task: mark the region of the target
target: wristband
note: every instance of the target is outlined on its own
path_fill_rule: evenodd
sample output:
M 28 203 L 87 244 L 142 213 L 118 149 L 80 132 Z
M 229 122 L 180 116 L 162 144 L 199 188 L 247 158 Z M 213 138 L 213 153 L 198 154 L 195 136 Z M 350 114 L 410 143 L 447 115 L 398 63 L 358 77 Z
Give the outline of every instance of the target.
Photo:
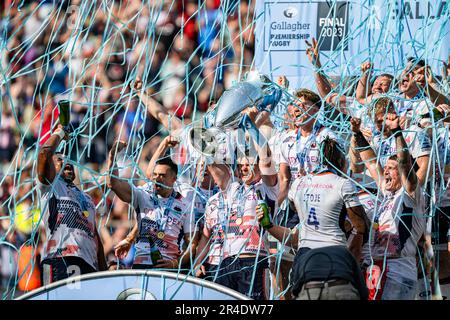
M 370 145 L 365 138 L 361 131 L 357 131 L 359 132 L 354 132 L 353 135 L 355 139 L 356 145 L 359 148 L 363 148 L 370 147 Z
M 393 136 L 396 137 L 401 136 L 402 132 L 401 128 L 399 127 L 398 127 L 392 130 L 392 132 Z
M 61 139 L 59 140 L 63 140 L 65 136 L 65 134 L 64 130 L 60 129 L 57 129 L 53 134 L 58 136 Z

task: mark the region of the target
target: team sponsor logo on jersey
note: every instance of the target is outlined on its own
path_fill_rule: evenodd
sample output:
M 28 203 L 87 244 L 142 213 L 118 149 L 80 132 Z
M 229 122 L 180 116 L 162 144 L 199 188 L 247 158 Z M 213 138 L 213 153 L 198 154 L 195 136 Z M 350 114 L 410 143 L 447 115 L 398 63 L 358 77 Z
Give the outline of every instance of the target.
M 303 182 L 298 185 L 297 189 L 309 188 L 320 189 L 332 189 L 334 188 L 333 184 L 330 184 L 314 183 L 313 184 L 309 183 Z
M 84 231 L 89 237 L 94 238 L 94 232 L 93 225 L 86 218 L 80 206 L 77 202 L 67 199 L 56 199 L 58 213 L 56 222 L 55 231 L 62 225 L 64 225 L 68 228 L 78 229 Z

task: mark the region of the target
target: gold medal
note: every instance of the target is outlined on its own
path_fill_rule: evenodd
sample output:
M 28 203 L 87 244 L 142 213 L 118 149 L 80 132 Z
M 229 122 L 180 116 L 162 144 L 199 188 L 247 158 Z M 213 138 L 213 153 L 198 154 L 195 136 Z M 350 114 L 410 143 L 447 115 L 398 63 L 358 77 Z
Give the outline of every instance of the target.
M 372 226 L 374 230 L 378 230 L 379 226 L 380 225 L 376 222 L 374 222 Z
M 84 217 L 88 218 L 89 216 L 89 211 L 83 211 L 83 213 Z
M 157 235 L 158 239 L 163 239 L 165 237 L 165 233 L 162 231 L 158 232 Z
M 237 218 L 235 222 L 237 225 L 241 225 L 242 223 L 242 218 Z

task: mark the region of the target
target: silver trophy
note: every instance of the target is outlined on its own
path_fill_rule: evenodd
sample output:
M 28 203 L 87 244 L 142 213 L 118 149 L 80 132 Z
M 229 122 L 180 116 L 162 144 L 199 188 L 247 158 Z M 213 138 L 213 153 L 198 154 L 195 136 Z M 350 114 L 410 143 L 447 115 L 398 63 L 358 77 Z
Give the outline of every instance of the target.
M 204 115 L 203 120 L 203 126 L 190 128 L 189 137 L 189 143 L 196 151 L 210 160 L 213 158 L 222 158 L 224 154 L 217 156 L 227 143 L 227 136 L 230 137 L 232 132 L 236 129 L 240 128 L 249 133 L 257 141 L 262 141 L 259 132 L 247 115 L 241 112 L 250 107 L 255 107 L 260 111 L 272 111 L 281 99 L 282 93 L 281 88 L 272 82 L 267 76 L 258 74 L 257 72 L 249 72 L 243 81 L 237 83 L 223 93 L 215 107 Z M 225 148 L 230 148 L 229 142 Z

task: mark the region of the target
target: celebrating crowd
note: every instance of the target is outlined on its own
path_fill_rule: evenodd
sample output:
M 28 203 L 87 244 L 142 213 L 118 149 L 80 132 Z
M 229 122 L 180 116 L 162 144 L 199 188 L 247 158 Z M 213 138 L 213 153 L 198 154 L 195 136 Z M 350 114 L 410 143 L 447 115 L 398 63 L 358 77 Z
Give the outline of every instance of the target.
M 161 78 L 161 86 L 138 64 L 140 48 L 132 52 L 127 63 L 136 67 L 137 75 L 130 81 L 115 63 L 103 61 L 103 67 L 86 75 L 85 83 L 99 82 L 98 103 L 104 110 L 97 109 L 98 127 L 108 119 L 116 119 L 112 135 L 103 128 L 92 138 L 83 140 L 80 129 L 88 126 L 86 118 L 95 115 L 86 108 L 75 111 L 76 106 L 83 105 L 84 92 L 68 98 L 72 101 L 71 126 L 64 126 L 52 118 L 52 108 L 38 109 L 49 119 L 47 131 L 37 128 L 38 135 L 28 141 L 29 145 L 37 145 L 37 159 L 17 181 L 6 175 L 3 179 L 0 201 L 22 205 L 32 195 L 28 208 L 36 207 L 39 212 L 31 215 L 27 238 L 21 230 L 7 236 L 9 241 L 20 241 L 34 248 L 33 254 L 39 254 L 38 268 L 42 286 L 74 275 L 125 268 L 166 270 L 198 277 L 233 289 L 254 299 L 303 299 L 402 300 L 442 298 L 439 287 L 450 280 L 450 109 L 448 78 L 450 70 L 445 64 L 442 76 L 434 75 L 425 60 L 408 58 L 400 75 L 378 73 L 371 61 L 363 62 L 357 81 L 339 87 L 322 69 L 318 41 L 311 39 L 306 52 L 314 71 L 316 92 L 303 88 L 290 88 L 287 77 L 279 77 L 272 86 L 283 93 L 282 99 L 263 109 L 256 105 L 248 106 L 237 115 L 250 123 L 257 133 L 242 132 L 240 128 L 221 128 L 222 140 L 216 137 L 211 154 L 205 141 L 202 148 L 196 147 L 193 128 L 208 129 L 208 115 L 217 115 L 226 92 L 233 95 L 233 87 L 225 76 L 216 87 L 215 38 L 210 35 L 216 26 L 210 26 L 207 35 L 200 29 L 196 41 L 191 34 L 191 48 L 184 52 L 166 47 L 158 51 L 168 50 L 163 69 L 153 73 Z M 101 173 L 102 180 L 81 179 L 76 146 L 92 145 L 94 149 L 86 159 L 95 163 L 90 171 Z M 33 93 L 32 76 L 16 78 L 10 89 L 12 99 L 26 111 L 27 90 Z M 197 91 L 187 91 L 172 81 L 184 81 L 177 72 L 188 66 L 194 69 L 201 65 L 199 75 L 204 78 Z M 149 142 L 137 163 L 130 161 L 136 151 L 135 125 L 143 129 Z M 211 62 L 204 65 L 194 59 L 183 60 L 183 55 L 193 55 L 195 42 L 202 48 L 197 54 Z M 127 91 L 124 111 L 118 115 L 109 106 L 122 99 Z M 13 137 L 11 113 L 6 122 L 3 116 L 0 128 Z M 276 124 L 271 113 L 276 103 L 284 118 L 281 126 Z M 206 1 L 205 9 L 212 16 L 220 14 L 214 1 Z M 20 216 L 18 205 L 9 205 L 1 215 Z M 252 42 L 235 48 L 244 58 Z M 139 119 L 139 106 L 145 106 L 148 117 Z M 198 120 L 192 115 L 196 108 L 207 114 Z M 230 19 L 230 28 L 241 22 L 240 15 Z M 193 33 L 200 25 L 207 29 L 207 21 L 184 31 Z M 0 153 L 8 164 L 15 154 Z M 158 125 L 163 128 L 165 137 L 156 137 Z M 228 68 L 225 73 L 234 79 L 236 71 Z M 156 99 L 157 90 L 167 94 Z M 55 56 L 55 63 L 68 58 Z M 173 47 L 177 48 L 179 39 L 175 36 Z M 50 80 L 47 91 L 56 85 Z M 249 10 L 243 1 L 240 9 Z M 236 59 L 236 51 L 227 58 Z M 76 62 L 63 63 L 66 68 Z

